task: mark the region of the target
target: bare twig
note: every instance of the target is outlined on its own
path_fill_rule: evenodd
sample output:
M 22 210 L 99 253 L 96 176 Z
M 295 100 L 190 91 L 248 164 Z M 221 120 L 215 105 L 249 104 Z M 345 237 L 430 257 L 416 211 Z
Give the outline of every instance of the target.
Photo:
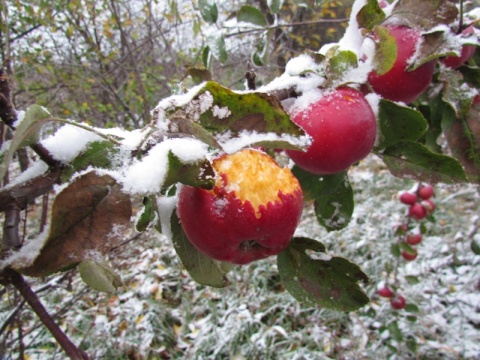
M 11 269 L 6 269 L 4 272 L 4 282 L 12 284 L 17 289 L 39 318 L 51 333 L 62 348 L 69 357 L 74 360 L 87 360 L 89 359 L 88 355 L 74 344 L 63 331 L 47 311 L 37 295 L 25 280 L 22 275 Z
M 247 85 L 249 90 L 256 90 L 256 75 L 255 71 L 251 62 L 249 61 L 247 64 L 247 71 L 245 74 L 245 78 L 247 81 Z
M 21 247 L 22 243 L 19 233 L 20 215 L 21 209 L 13 202 L 7 205 L 7 209 L 5 211 L 5 219 L 3 227 L 2 252 L 7 251 L 11 249 L 18 249 Z

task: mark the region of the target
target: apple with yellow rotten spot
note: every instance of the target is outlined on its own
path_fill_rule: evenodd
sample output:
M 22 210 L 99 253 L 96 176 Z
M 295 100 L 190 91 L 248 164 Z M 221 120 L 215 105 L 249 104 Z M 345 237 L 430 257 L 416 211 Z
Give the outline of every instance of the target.
M 199 251 L 216 260 L 239 264 L 244 264 L 278 254 L 287 247 L 299 222 L 303 206 L 303 195 L 299 182 L 289 169 L 280 167 L 270 156 L 258 150 L 245 149 L 233 154 L 223 155 L 213 160 L 212 165 L 217 174 L 215 188 L 208 190 L 184 185 L 180 190 L 177 213 L 187 238 Z
M 342 87 L 330 91 L 326 91 L 318 101 L 293 116 L 293 122 L 303 128 L 312 139 L 312 143 L 306 151 L 288 150 L 286 152 L 296 165 L 308 172 L 318 175 L 334 174 L 346 170 L 352 165 L 366 157 L 371 151 L 375 142 L 377 125 L 375 116 L 369 104 L 362 93 L 354 89 L 346 87 Z
M 392 68 L 384 74 L 379 74 L 372 70 L 368 77 L 368 82 L 376 93 L 389 100 L 394 101 L 400 101 L 406 103 L 414 102 L 428 86 L 431 82 L 436 64 L 435 59 L 424 64 L 412 71 L 408 71 L 410 64 L 410 60 L 417 50 L 418 45 L 422 39 L 420 30 L 400 25 L 387 25 L 386 27 L 391 35 L 396 39 L 397 47 L 397 56 Z

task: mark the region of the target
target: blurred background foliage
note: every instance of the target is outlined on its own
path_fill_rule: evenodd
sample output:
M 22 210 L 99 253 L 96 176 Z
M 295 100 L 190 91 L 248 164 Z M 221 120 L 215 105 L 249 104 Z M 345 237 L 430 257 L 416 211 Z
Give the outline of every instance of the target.
M 270 1 L 264 0 L 205 1 L 175 0 L 72 0 L 66 1 L 50 0 L 1 0 L 0 51 L 2 64 L 14 81 L 14 105 L 21 110 L 34 103 L 46 106 L 54 115 L 74 119 L 103 127 L 118 126 L 130 129 L 144 126 L 150 119 L 150 110 L 163 98 L 180 89 L 179 85 L 186 77 L 186 66 L 206 66 L 215 74 L 214 79 L 226 86 L 238 89 L 244 88 L 243 75 L 251 58 L 257 66 L 258 81 L 267 82 L 282 73 L 287 60 L 307 49 L 318 50 L 322 44 L 336 41 L 342 36 L 353 1 L 323 1 L 301 0 Z M 262 13 L 266 21 L 265 26 L 245 30 L 231 25 L 241 7 L 246 5 L 254 7 Z M 206 22 L 198 8 L 204 2 L 218 9 L 218 18 Z M 223 53 L 212 51 L 211 61 L 206 61 L 205 55 L 212 38 L 221 39 Z M 279 9 L 272 11 L 272 3 L 276 3 Z M 254 56 L 260 49 L 262 58 Z

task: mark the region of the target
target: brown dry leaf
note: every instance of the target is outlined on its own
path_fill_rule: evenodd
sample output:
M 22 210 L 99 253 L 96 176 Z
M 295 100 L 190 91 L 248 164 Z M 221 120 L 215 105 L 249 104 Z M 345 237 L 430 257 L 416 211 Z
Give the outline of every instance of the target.
M 85 260 L 95 258 L 106 254 L 117 242 L 122 235 L 122 231 L 129 224 L 132 211 L 132 207 L 130 197 L 121 191 L 120 185 L 111 177 L 107 175 L 99 175 L 95 172 L 90 172 L 79 177 L 56 197 L 52 210 L 52 221 L 49 235 L 40 253 L 31 266 L 18 270 L 29 276 L 44 276 L 67 268 Z

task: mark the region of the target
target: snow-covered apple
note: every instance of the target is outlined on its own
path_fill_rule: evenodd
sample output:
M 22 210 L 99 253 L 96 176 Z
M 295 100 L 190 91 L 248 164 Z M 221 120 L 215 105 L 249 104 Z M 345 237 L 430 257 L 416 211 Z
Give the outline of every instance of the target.
M 406 238 L 406 243 L 410 245 L 418 245 L 422 240 L 422 234 L 418 233 L 414 234 L 408 234 Z
M 408 71 L 408 67 L 411 65 L 410 61 L 416 52 L 418 44 L 422 40 L 420 31 L 416 29 L 399 25 L 387 25 L 386 27 L 391 35 L 396 39 L 397 47 L 397 56 L 393 66 L 389 71 L 381 75 L 372 70 L 368 77 L 368 82 L 376 93 L 389 100 L 394 101 L 400 101 L 406 103 L 410 103 L 417 99 L 430 83 L 435 70 L 436 62 L 435 60 L 430 61 L 412 71 Z
M 313 174 L 322 175 L 332 174 L 347 170 L 350 166 L 366 157 L 371 151 L 375 141 L 377 124 L 375 116 L 368 102 L 360 92 L 351 88 L 344 87 L 332 90 L 327 90 L 320 99 L 301 111 L 293 114 L 293 122 L 302 127 L 312 138 L 312 144 L 305 152 L 288 149 L 287 153 L 297 166 Z
M 419 203 L 415 203 L 409 208 L 408 215 L 411 217 L 416 220 L 420 220 L 424 219 L 427 215 L 427 212 L 425 208 Z
M 394 293 L 389 287 L 385 286 L 386 287 L 379 288 L 377 291 L 377 292 L 381 297 L 385 297 L 390 298 L 394 296 Z
M 457 69 L 469 60 L 474 54 L 476 50 L 476 45 L 462 45 L 460 56 L 449 56 L 443 59 L 443 63 L 448 67 L 453 69 Z M 473 33 L 474 31 L 473 25 L 470 25 L 462 31 L 461 35 L 468 35 Z
M 258 150 L 245 149 L 236 153 L 223 155 L 215 159 L 212 164 L 217 174 L 216 185 L 212 191 L 184 185 L 180 190 L 177 211 L 181 223 L 188 239 L 197 249 L 213 259 L 238 264 L 244 264 L 279 253 L 287 247 L 299 222 L 303 206 L 303 196 L 299 182 L 288 168 L 282 168 L 268 155 Z
M 416 194 L 409 192 L 402 192 L 399 196 L 399 200 L 404 204 L 408 205 L 412 205 L 416 203 L 417 202 L 417 198 Z
M 431 198 L 434 194 L 434 190 L 432 186 L 427 184 L 424 184 L 420 186 L 417 191 L 419 197 L 422 199 L 426 200 Z
M 401 256 L 406 260 L 408 261 L 412 261 L 416 259 L 418 255 L 418 253 L 414 248 L 412 253 L 411 253 L 404 251 L 401 252 Z

